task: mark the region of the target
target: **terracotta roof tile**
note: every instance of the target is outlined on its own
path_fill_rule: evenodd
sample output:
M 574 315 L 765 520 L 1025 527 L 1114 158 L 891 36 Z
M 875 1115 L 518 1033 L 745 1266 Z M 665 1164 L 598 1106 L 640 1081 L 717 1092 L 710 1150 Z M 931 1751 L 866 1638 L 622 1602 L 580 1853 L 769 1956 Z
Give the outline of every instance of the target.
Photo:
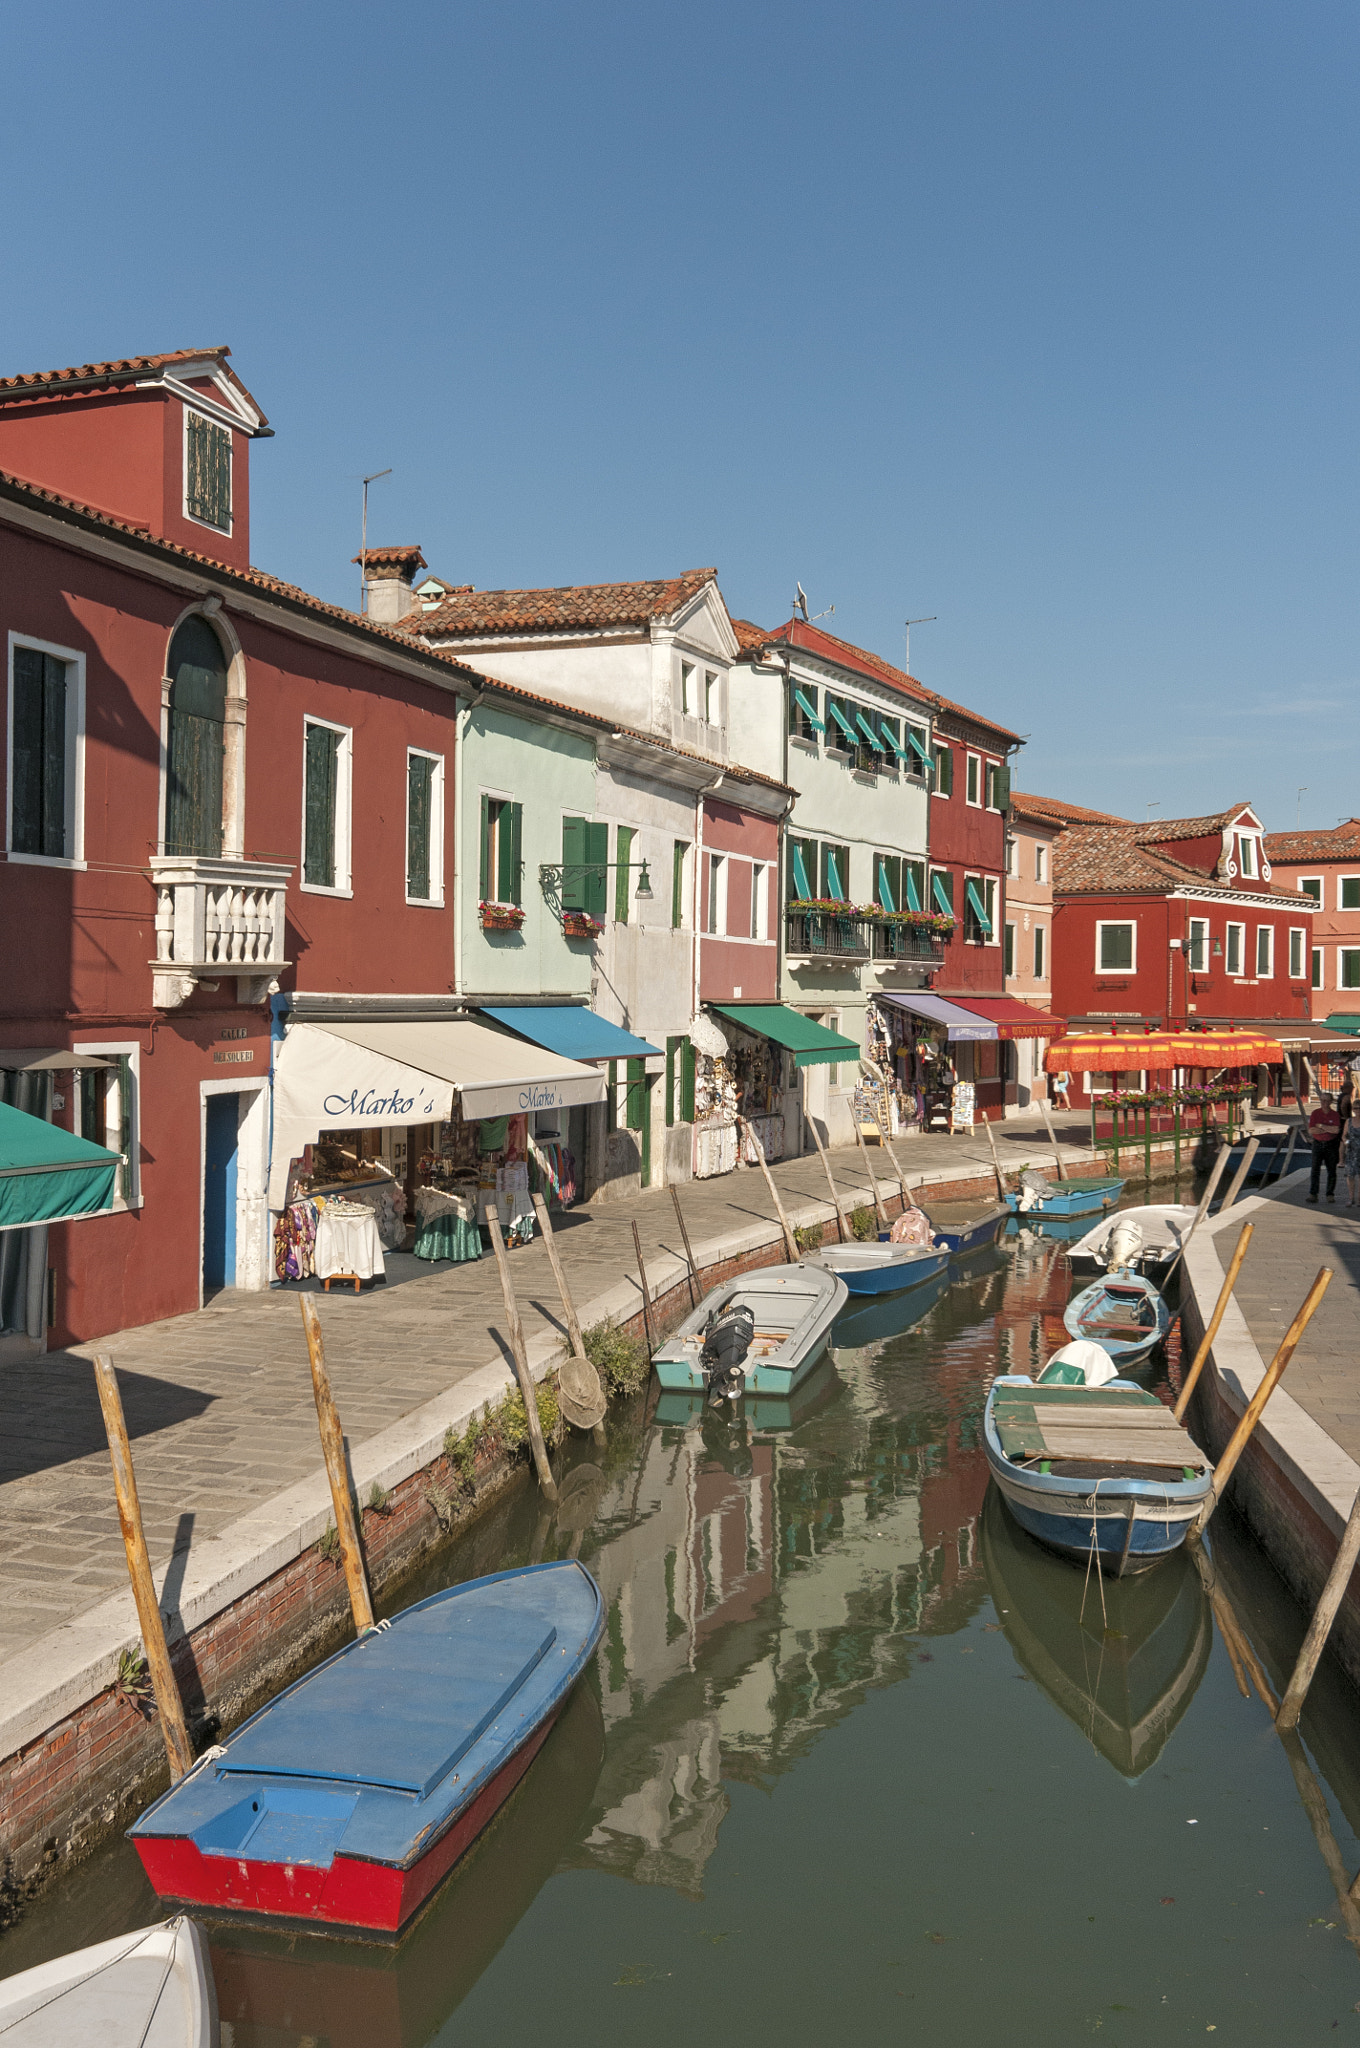
M 0 405 L 55 394 L 65 391 L 131 384 L 188 362 L 215 361 L 260 418 L 261 427 L 268 424 L 256 401 L 226 362 L 231 350 L 224 345 L 198 349 L 186 349 L 0 378 Z
M 409 615 L 403 624 L 407 632 L 419 638 L 436 639 L 560 631 L 596 627 L 638 626 L 672 616 L 717 577 L 716 568 L 703 568 L 664 580 L 528 590 L 473 591 L 453 593 L 431 610 Z
M 1062 825 L 1075 823 L 1132 825 L 1132 821 L 1123 820 L 1116 816 L 1062 801 L 1012 789 L 1011 800 L 1013 808 L 1024 815 Z
M 769 644 L 782 643 L 799 647 L 884 682 L 903 694 L 931 707 L 938 713 L 950 714 L 971 722 L 1014 744 L 1020 743 L 1020 736 L 991 718 L 948 699 L 877 655 L 831 634 L 809 621 L 792 618 L 765 636 Z
M 403 546 L 369 547 L 362 553 L 350 559 L 358 566 L 366 562 L 369 567 L 399 569 L 408 567 L 412 578 L 419 569 L 428 566 L 418 545 Z
M 766 629 L 760 628 L 748 620 L 732 618 L 731 623 L 740 648 L 744 652 L 751 652 L 771 643 L 776 636 Z
M 1360 819 L 1350 819 L 1329 830 L 1300 831 L 1265 835 L 1265 849 L 1271 862 L 1325 861 L 1329 859 L 1353 861 L 1360 856 Z
M 1244 811 L 1252 807 L 1243 801 L 1215 814 L 1199 817 L 1151 820 L 1134 828 L 1142 843 L 1155 843 L 1199 837 L 1211 837 L 1220 832 Z
M 1180 887 L 1221 889 L 1226 896 L 1236 893 L 1210 875 L 1146 842 L 1143 828 L 1126 824 L 1094 825 L 1073 822 L 1060 835 L 1053 844 L 1053 886 L 1055 895 L 1090 893 L 1164 894 Z M 1253 895 L 1278 895 L 1297 904 L 1296 892 L 1259 885 L 1244 892 Z

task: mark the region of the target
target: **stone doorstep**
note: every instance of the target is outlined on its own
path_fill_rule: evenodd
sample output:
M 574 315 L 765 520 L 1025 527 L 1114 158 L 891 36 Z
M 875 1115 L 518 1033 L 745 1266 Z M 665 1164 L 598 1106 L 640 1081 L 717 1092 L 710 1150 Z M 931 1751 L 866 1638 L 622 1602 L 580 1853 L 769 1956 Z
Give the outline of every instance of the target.
M 43 1635 L 12 1662 L 0 1690 L 0 1761 L 7 1759 L 112 1686 L 122 1652 L 140 1647 L 140 1632 L 130 1590 L 121 1591 Z M 180 1591 L 177 1612 L 167 1631 L 171 1643 L 201 1627 L 314 1545 L 334 1517 L 324 1466 L 239 1518 L 228 1531 L 194 1546 Z M 516 1383 L 508 1364 L 499 1355 L 353 1450 L 350 1471 L 361 1501 L 375 1483 L 388 1492 L 441 1455 L 446 1431 L 461 1430 L 489 1404 L 497 1404 Z M 747 1228 L 694 1247 L 700 1271 L 783 1243 L 778 1226 L 759 1220 Z M 639 1315 L 641 1284 L 629 1277 L 577 1309 L 583 1328 L 611 1316 L 623 1322 Z M 964 1161 L 920 1178 L 912 1192 L 987 1190 L 994 1185 L 992 1172 L 978 1163 Z M 657 1300 L 685 1282 L 688 1269 L 682 1258 L 657 1254 L 649 1268 L 649 1284 Z M 562 1356 L 562 1338 L 544 1331 L 527 1344 L 530 1372 L 541 1381 Z M 793 1229 L 835 1222 L 829 1199 L 787 1210 Z M 880 1180 L 886 1201 L 897 1203 L 896 1175 Z M 1052 1165 L 1052 1151 L 1035 1147 L 1035 1166 Z M 760 1197 L 769 1199 L 761 1181 L 755 1181 Z M 874 1167 L 892 1165 L 881 1155 Z M 903 1160 L 909 1184 L 915 1178 Z

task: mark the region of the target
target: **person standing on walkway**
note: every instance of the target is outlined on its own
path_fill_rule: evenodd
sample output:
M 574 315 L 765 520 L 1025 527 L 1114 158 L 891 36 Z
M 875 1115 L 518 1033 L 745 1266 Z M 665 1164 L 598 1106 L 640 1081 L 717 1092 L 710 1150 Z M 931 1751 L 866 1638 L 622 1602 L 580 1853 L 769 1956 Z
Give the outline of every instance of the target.
M 1347 1206 L 1360 1206 L 1360 1125 L 1353 1116 L 1345 1128 L 1341 1144 L 1341 1160 L 1347 1188 Z
M 1308 1126 L 1311 1145 L 1311 1170 L 1308 1202 L 1318 1202 L 1320 1177 L 1325 1165 L 1327 1176 L 1326 1198 L 1329 1202 L 1335 1200 L 1335 1194 L 1341 1131 L 1341 1120 L 1329 1094 L 1323 1093 L 1318 1107 L 1310 1116 Z
M 1053 1076 L 1053 1091 L 1055 1105 L 1065 1111 L 1070 1111 L 1070 1101 L 1069 1096 L 1071 1077 L 1067 1071 L 1061 1071 Z

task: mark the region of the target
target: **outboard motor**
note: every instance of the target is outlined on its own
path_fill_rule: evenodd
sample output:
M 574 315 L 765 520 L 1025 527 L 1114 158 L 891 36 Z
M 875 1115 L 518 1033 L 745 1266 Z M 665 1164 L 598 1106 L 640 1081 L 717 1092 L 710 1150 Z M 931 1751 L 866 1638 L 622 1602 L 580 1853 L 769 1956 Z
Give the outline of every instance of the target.
M 1053 1185 L 1037 1170 L 1027 1168 L 1020 1175 L 1018 1208 L 1021 1214 L 1026 1214 L 1054 1192 Z
M 1122 1218 L 1114 1223 L 1106 1239 L 1105 1254 L 1107 1269 L 1111 1271 L 1135 1268 L 1144 1248 L 1144 1238 L 1141 1226 L 1134 1219 Z
M 710 1406 L 716 1406 L 724 1400 L 736 1402 L 744 1392 L 745 1372 L 744 1363 L 755 1334 L 755 1318 L 752 1310 L 743 1304 L 731 1304 L 711 1317 L 705 1330 L 700 1362 Z

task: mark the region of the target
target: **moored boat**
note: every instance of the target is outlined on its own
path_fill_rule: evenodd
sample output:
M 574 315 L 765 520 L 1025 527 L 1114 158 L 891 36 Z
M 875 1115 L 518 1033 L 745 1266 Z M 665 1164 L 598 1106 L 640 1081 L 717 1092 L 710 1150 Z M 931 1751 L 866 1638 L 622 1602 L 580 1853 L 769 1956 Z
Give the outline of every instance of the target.
M 760 1432 L 781 1432 L 797 1428 L 836 1396 L 842 1386 L 828 1350 L 808 1375 L 787 1395 L 746 1393 L 739 1412 L 750 1430 Z M 685 1426 L 703 1419 L 708 1403 L 703 1389 L 683 1393 L 661 1392 L 651 1418 L 656 1426 Z
M 1064 1326 L 1072 1339 L 1093 1342 L 1109 1355 L 1117 1368 L 1127 1368 L 1143 1362 L 1168 1332 L 1171 1316 L 1163 1298 L 1151 1281 L 1126 1267 L 1100 1277 L 1070 1300 L 1063 1314 Z
M 1192 1204 L 1156 1204 L 1126 1208 L 1086 1229 L 1067 1254 L 1073 1275 L 1089 1278 L 1114 1266 L 1126 1266 L 1156 1281 L 1174 1261 L 1197 1212 Z M 1131 1248 L 1127 1241 L 1127 1233 L 1136 1229 L 1139 1243 Z
M 201 1928 L 188 1916 L 177 1917 L 57 1958 L 0 1981 L 0 2033 L 8 2048 L 216 2048 L 219 2041 L 218 2011 L 207 1946 Z
M 828 1245 L 821 1252 L 810 1255 L 804 1263 L 822 1266 L 838 1276 L 852 1296 L 894 1294 L 923 1283 L 945 1267 L 951 1254 L 947 1248 L 881 1240 Z
M 1004 1375 L 992 1384 L 984 1414 L 984 1446 L 989 1468 L 1012 1514 L 1023 1528 L 1063 1556 L 1083 1565 L 1094 1558 L 1103 1570 L 1117 1576 L 1146 1569 L 1181 1546 L 1211 1489 L 1213 1467 L 1168 1409 L 1150 1393 L 1116 1377 L 1101 1384 L 1038 1384 L 1020 1375 Z M 1106 1358 L 1093 1377 L 1112 1368 Z
M 1110 1177 L 1086 1177 L 1050 1183 L 1038 1174 L 1025 1174 L 1019 1192 L 1008 1192 L 1005 1199 L 1009 1211 L 1029 1219 L 1050 1217 L 1065 1218 L 1094 1213 L 1113 1205 L 1125 1185 L 1125 1179 Z
M 226 1913 L 394 1936 L 423 1904 L 527 1771 L 598 1642 L 604 1619 L 599 1591 L 585 1567 L 571 1560 L 497 1574 L 448 1588 L 360 1637 L 268 1704 L 149 1808 L 128 1831 L 158 1895 Z
M 953 1257 L 962 1257 L 993 1244 L 1006 1223 L 1010 1212 L 1006 1205 L 997 1204 L 976 1215 L 961 1220 L 952 1215 L 937 1222 L 935 1214 L 930 1214 L 936 1245 L 946 1247 Z
M 809 1261 L 760 1270 L 727 1282 L 713 1290 L 654 1354 L 653 1365 L 663 1390 L 674 1392 L 711 1391 L 719 1398 L 740 1398 L 743 1393 L 786 1395 L 811 1371 L 823 1349 L 833 1319 L 848 1297 L 845 1282 L 839 1275 Z

